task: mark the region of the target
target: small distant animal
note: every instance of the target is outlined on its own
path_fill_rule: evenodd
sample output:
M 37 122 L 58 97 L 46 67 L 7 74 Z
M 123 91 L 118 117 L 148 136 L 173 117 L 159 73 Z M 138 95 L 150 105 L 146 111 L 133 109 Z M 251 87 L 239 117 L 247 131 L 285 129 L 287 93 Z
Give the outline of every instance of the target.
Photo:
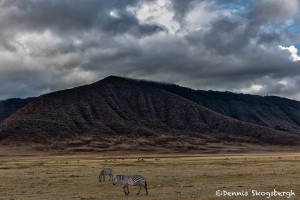
M 105 182 L 105 176 L 109 176 L 109 181 L 111 181 L 113 176 L 113 170 L 110 168 L 106 168 L 102 169 L 99 175 L 99 182 Z
M 142 188 L 144 188 L 146 192 L 146 195 L 148 195 L 147 184 L 146 179 L 141 176 L 132 176 L 116 175 L 117 176 L 113 176 L 113 185 L 114 185 L 119 182 L 124 184 L 123 189 L 123 190 L 126 196 L 127 195 L 129 194 L 129 190 L 128 186 L 131 185 L 131 186 L 135 186 L 139 187 L 139 190 L 137 194 L 138 196 Z M 127 193 L 125 190 L 127 187 Z

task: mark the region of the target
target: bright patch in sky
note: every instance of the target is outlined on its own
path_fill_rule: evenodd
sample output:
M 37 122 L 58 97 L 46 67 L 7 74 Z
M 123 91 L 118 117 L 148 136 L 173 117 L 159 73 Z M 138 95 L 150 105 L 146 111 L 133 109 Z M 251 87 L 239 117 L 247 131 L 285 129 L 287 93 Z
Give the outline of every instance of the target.
M 288 82 L 284 80 L 280 80 L 282 81 L 279 81 L 279 84 L 284 85 L 282 86 L 287 86 L 288 84 Z
M 180 27 L 179 23 L 177 22 L 173 19 L 174 15 L 174 13 L 168 9 L 173 5 L 170 4 L 172 3 L 168 1 L 158 0 L 156 4 L 144 4 L 141 6 L 137 8 L 132 8 L 128 7 L 127 10 L 135 14 L 138 20 L 144 23 L 154 24 L 158 24 L 163 26 L 167 28 L 170 33 L 173 33 L 177 31 Z
M 110 16 L 112 16 L 114 18 L 120 18 L 120 17 L 117 11 L 116 10 L 112 10 L 111 12 L 110 10 Z
M 298 54 L 298 49 L 293 45 L 289 47 L 284 47 L 281 45 L 279 45 L 279 47 L 281 50 L 285 50 L 290 52 L 291 56 L 290 57 L 291 60 L 295 62 L 298 61 L 300 61 L 300 56 Z
M 259 84 L 256 84 L 252 85 L 249 87 L 238 90 L 243 93 L 250 94 L 248 93 L 252 94 L 250 93 L 254 94 L 253 93 L 255 94 L 260 92 L 260 91 L 265 87 Z

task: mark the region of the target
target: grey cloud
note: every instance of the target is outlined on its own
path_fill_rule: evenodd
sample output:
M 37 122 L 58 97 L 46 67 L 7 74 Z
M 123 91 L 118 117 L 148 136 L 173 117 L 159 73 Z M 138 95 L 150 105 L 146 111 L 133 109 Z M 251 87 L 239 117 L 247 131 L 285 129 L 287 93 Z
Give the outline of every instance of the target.
M 265 77 L 265 78 L 257 80 L 257 82 L 263 86 L 262 90 L 258 92 L 257 93 L 257 94 L 266 96 L 269 95 L 274 95 L 284 97 L 289 97 L 295 99 L 299 99 L 300 92 L 299 92 L 297 88 L 300 83 L 300 78 L 298 77 L 294 79 L 288 79 L 285 81 L 283 83 L 281 79 L 276 79 L 268 77 Z
M 141 36 L 151 34 L 155 32 L 164 30 L 163 28 L 157 25 L 141 24 L 134 15 L 126 10 L 126 6 L 137 6 L 139 2 L 135 0 L 125 1 L 116 1 L 118 0 L 104 1 L 92 0 L 87 2 L 83 0 L 74 1 L 68 0 L 62 0 L 45 1 L 39 0 L 38 1 L 30 0 L 26 1 L 18 0 L 5 1 L 0 5 L 3 12 L 0 22 L 2 29 L 15 33 L 19 30 L 30 32 L 34 31 L 39 32 L 47 30 L 50 30 L 59 34 L 76 34 L 76 31 L 90 31 L 93 29 L 98 29 L 102 32 L 108 31 L 111 34 L 120 34 L 129 32 L 137 36 Z M 117 19 L 109 14 L 114 10 L 121 16 Z
M 100 16 L 98 16 L 97 21 L 101 30 L 106 31 L 115 35 L 125 33 L 131 33 L 132 35 L 140 37 L 141 36 L 146 35 L 165 30 L 162 26 L 157 25 L 153 24 L 140 24 L 137 18 L 130 13 L 125 11 L 120 11 L 116 12 L 117 17 L 111 17 L 113 16 L 108 17 L 106 17 L 110 15 L 109 13 L 105 11 L 106 12 L 102 12 Z
M 211 25 L 211 26 L 210 30 L 206 33 L 205 34 L 202 40 L 205 46 L 209 49 L 213 49 L 219 53 L 224 55 L 226 54 L 230 54 L 242 51 L 247 45 L 249 41 L 249 37 L 246 32 L 245 28 L 243 26 L 243 22 L 238 21 L 234 21 L 231 19 L 221 19 L 216 21 Z
M 267 22 L 272 21 L 284 22 L 287 18 L 292 17 L 296 14 L 299 9 L 299 2 L 296 0 L 284 1 L 286 0 L 267 0 L 263 1 L 253 1 L 254 8 L 249 12 L 249 16 L 248 17 L 251 23 L 257 25 L 261 25 Z
M 261 35 L 260 33 L 257 43 L 260 44 L 265 44 L 272 43 L 280 41 L 280 35 L 273 33 L 262 33 Z
M 245 9 L 237 12 L 219 14 L 219 9 L 227 9 L 223 5 L 227 3 L 240 5 L 242 1 L 222 1 L 222 6 L 220 1 L 191 0 L 187 1 L 172 1 L 172 8 L 167 8 L 174 13 L 173 17 L 185 30 L 173 33 L 157 23 L 149 24 L 139 20 L 135 13 L 128 10 L 127 6 L 138 8 L 145 2 L 141 1 L 80 1 L 67 0 L 63 1 L 30 1 L 10 0 L 0 2 L 0 47 L 0 98 L 34 96 L 39 94 L 89 83 L 96 81 L 108 75 L 117 75 L 156 80 L 166 82 L 171 82 L 199 89 L 228 90 L 239 92 L 256 84 L 264 86 L 261 90 L 252 93 L 286 96 L 300 99 L 299 93 L 296 85 L 300 83 L 300 63 L 289 60 L 290 52 L 280 50 L 277 45 L 284 44 L 291 45 L 290 33 L 281 33 L 283 25 L 291 17 L 282 11 L 278 0 L 274 3 L 270 1 L 257 1 Z M 206 8 L 211 12 L 217 12 L 209 24 L 202 29 L 197 27 L 187 28 L 186 16 L 197 3 L 208 3 L 213 6 Z M 39 40 L 30 35 L 26 44 L 17 44 L 16 34 L 25 35 L 31 33 L 41 36 Z M 277 23 L 276 30 L 267 30 L 268 25 L 276 19 Z M 271 12 L 271 5 L 275 6 L 278 14 Z M 146 1 L 148 7 L 157 1 Z M 287 85 L 283 84 L 282 80 L 288 80 Z M 50 36 L 42 36 L 48 31 Z
M 173 0 L 172 2 L 172 6 L 174 10 L 174 16 L 175 20 L 176 20 L 182 23 L 182 22 L 184 18 L 188 12 L 192 7 L 192 3 L 196 1 L 194 0 Z M 197 2 L 199 2 L 198 0 Z
M 41 93 L 45 93 L 51 91 L 51 89 L 58 89 L 56 88 L 48 88 L 51 87 L 50 81 L 51 83 L 51 77 L 47 77 L 47 73 L 39 71 L 33 70 L 35 71 L 27 70 L 18 70 L 16 71 L 11 71 L 1 72 L 0 76 L 1 80 L 0 91 L 1 96 L 0 94 L 1 99 L 3 99 L 15 97 L 20 97 L 37 96 L 41 94 Z M 48 83 L 49 85 L 46 84 Z M 9 89 L 9 94 L 8 92 Z

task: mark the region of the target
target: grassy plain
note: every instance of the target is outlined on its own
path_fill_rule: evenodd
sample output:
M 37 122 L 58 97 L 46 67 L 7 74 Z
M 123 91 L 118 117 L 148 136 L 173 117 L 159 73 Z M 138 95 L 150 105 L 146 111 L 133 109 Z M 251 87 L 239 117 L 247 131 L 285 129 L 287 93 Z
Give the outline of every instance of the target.
M 256 190 L 264 192 L 293 190 L 296 196 L 293 196 L 289 199 L 300 199 L 300 153 L 296 154 L 237 155 L 209 156 L 186 156 L 164 157 L 158 154 L 151 157 L 124 156 L 111 158 L 96 155 L 74 156 L 57 156 L 1 157 L 0 164 L 0 199 L 9 200 L 51 200 L 55 199 L 72 200 L 112 200 L 123 199 L 174 200 L 178 199 L 193 200 L 210 199 L 214 200 L 229 199 L 237 200 L 244 199 L 268 199 L 267 196 L 252 196 L 251 191 Z M 99 169 L 110 166 L 116 174 L 135 175 L 142 175 L 147 179 L 149 195 L 147 197 L 143 189 L 139 196 L 135 195 L 139 189 L 131 186 L 129 196 L 125 196 L 122 189 L 122 185 L 113 186 L 110 182 L 98 183 Z M 216 190 L 239 192 L 249 192 L 248 196 L 216 196 Z M 287 197 L 269 198 L 271 199 L 287 199 Z M 141 157 L 145 161 L 137 161 Z

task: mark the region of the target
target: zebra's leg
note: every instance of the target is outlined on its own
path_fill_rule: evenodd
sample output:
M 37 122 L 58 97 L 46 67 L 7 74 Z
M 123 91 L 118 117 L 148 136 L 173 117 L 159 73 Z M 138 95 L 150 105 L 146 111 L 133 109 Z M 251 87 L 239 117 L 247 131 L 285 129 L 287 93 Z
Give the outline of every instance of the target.
M 147 184 L 146 180 L 145 183 L 144 187 L 146 191 L 146 195 L 148 195 Z
M 142 186 L 140 184 L 139 189 L 139 190 L 137 194 L 138 196 L 141 190 Z
M 127 184 L 127 195 L 129 195 L 129 188 Z
M 126 186 L 126 185 L 123 186 L 123 190 L 125 194 L 126 196 L 127 194 L 125 190 Z

